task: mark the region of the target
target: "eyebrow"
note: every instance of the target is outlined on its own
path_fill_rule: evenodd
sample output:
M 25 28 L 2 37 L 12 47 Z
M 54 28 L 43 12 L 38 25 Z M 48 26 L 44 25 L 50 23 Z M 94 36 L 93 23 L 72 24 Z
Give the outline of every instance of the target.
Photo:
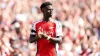
M 50 10 L 54 8 L 51 8 L 45 7 L 49 10 Z
M 46 8 L 49 10 L 53 10 L 53 7 L 52 9 L 48 8 L 50 9 Z
M 45 7 L 47 8 L 49 6 L 51 7 L 53 6 L 49 5 L 47 6 Z

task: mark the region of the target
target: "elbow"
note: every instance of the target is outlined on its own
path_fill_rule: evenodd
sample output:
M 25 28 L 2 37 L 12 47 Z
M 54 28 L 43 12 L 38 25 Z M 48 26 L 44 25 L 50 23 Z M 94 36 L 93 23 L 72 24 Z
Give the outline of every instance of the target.
M 55 42 L 57 43 L 61 43 L 62 41 L 62 37 L 61 36 L 57 36 L 58 38 L 59 39 Z
M 63 40 L 60 40 L 56 41 L 53 42 L 57 43 L 61 43 L 62 41 Z
M 29 40 L 29 43 L 33 43 L 33 41 Z
M 31 43 L 36 42 L 32 39 L 29 39 L 29 43 Z

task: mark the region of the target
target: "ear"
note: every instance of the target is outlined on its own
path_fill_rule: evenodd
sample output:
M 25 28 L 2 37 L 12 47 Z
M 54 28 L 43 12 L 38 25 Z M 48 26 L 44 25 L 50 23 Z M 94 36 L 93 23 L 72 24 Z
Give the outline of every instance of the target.
M 43 13 L 43 8 L 41 10 Z
M 42 8 L 41 11 L 44 12 L 44 8 Z

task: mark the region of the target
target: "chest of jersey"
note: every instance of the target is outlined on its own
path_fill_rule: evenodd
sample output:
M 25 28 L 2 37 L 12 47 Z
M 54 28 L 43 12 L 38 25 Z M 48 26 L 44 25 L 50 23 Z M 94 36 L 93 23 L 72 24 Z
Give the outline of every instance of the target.
M 56 36 L 56 27 L 55 23 L 51 22 L 41 22 L 36 25 L 36 29 L 37 33 L 40 31 L 48 35 L 53 37 Z

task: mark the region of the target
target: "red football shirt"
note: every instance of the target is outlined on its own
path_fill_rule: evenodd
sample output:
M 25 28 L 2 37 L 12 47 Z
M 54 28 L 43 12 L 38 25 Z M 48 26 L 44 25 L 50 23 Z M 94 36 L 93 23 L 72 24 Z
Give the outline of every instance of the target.
M 39 30 L 40 31 L 47 34 L 48 35 L 55 38 L 58 36 L 61 36 L 62 34 L 62 27 L 60 23 L 60 22 L 52 20 L 48 22 L 47 22 L 40 20 L 36 22 L 32 25 L 34 26 L 31 28 L 37 32 L 32 32 L 31 34 L 39 35 L 38 34 Z M 37 51 L 36 56 L 57 56 L 58 55 L 57 52 L 57 48 L 58 48 L 55 43 L 53 43 L 46 39 L 42 38 L 38 40 L 37 43 Z

